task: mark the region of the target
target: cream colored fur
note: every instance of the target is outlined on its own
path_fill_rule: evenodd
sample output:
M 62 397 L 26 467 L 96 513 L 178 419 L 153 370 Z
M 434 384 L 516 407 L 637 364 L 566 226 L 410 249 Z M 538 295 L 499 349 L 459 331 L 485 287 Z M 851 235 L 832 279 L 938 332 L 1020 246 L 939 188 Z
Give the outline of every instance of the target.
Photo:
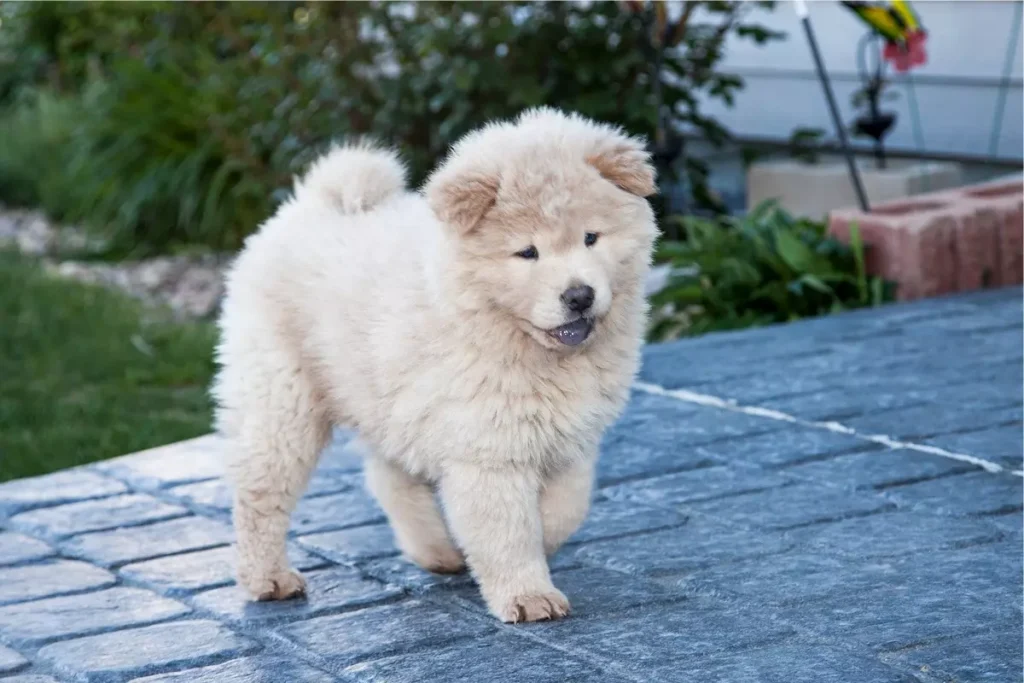
M 366 465 L 367 486 L 387 513 L 398 544 L 408 558 L 430 571 L 455 572 L 468 564 L 492 613 L 505 622 L 557 618 L 569 612 L 568 600 L 552 583 L 546 559 L 579 525 L 587 514 L 601 434 L 623 409 L 637 366 L 647 312 L 642 289 L 657 228 L 645 197 L 654 191 L 654 175 L 642 143 L 611 127 L 548 109 L 528 111 L 515 121 L 489 125 L 461 141 L 419 194 L 406 191 L 404 168 L 392 152 L 365 145 L 333 148 L 298 182 L 293 197 L 248 240 L 231 271 L 220 323 L 219 373 L 214 386 L 219 430 L 228 438 L 240 584 L 258 599 L 283 599 L 303 592 L 304 581 L 288 564 L 284 545 L 290 517 L 334 424 L 355 428 L 371 452 Z M 570 286 L 593 286 L 595 328 L 583 345 L 569 348 L 546 332 L 571 319 L 559 296 Z M 540 258 L 528 261 L 513 254 L 534 244 Z M 600 234 L 596 245 L 584 246 L 587 231 Z

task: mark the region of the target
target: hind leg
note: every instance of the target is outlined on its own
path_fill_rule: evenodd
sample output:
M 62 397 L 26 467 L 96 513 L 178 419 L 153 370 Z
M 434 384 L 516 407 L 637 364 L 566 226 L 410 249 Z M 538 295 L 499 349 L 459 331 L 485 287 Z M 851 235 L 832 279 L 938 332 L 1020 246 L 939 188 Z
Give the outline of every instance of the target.
M 320 452 L 330 435 L 330 423 L 312 386 L 299 369 L 285 365 L 272 373 L 249 372 L 245 380 L 246 394 L 234 415 L 219 416 L 221 420 L 233 422 L 236 427 L 233 434 L 229 434 L 230 446 L 228 473 L 234 488 L 233 518 L 237 545 L 237 573 L 239 583 L 257 600 L 275 600 L 295 597 L 304 593 L 305 583 L 301 576 L 289 566 L 286 551 L 286 539 L 291 513 L 305 489 Z
M 425 570 L 438 573 L 457 573 L 464 568 L 464 559 L 452 542 L 430 486 L 410 475 L 402 469 L 380 457 L 373 456 L 366 459 L 365 466 L 367 487 L 376 498 L 387 515 L 399 547 L 407 557 Z

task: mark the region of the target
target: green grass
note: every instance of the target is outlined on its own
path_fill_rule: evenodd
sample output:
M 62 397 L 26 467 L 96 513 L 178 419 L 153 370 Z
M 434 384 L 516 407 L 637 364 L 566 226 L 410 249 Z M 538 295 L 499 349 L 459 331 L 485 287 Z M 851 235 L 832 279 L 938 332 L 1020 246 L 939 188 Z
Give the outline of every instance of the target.
M 215 340 L 214 327 L 207 323 L 176 324 L 143 309 L 138 303 L 119 293 L 46 276 L 33 260 L 0 251 L 0 481 L 41 474 L 200 435 L 211 430 L 211 404 L 206 390 L 214 369 L 212 351 Z

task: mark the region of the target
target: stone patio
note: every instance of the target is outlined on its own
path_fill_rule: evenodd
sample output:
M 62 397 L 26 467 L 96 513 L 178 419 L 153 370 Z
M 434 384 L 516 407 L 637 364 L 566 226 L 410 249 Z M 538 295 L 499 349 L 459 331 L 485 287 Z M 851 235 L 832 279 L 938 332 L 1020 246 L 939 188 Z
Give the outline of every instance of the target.
M 520 626 L 502 625 L 486 614 L 467 577 L 435 577 L 399 559 L 382 515 L 362 489 L 354 447 L 339 433 L 294 520 L 293 561 L 310 578 L 309 600 L 247 605 L 232 583 L 228 495 L 218 477 L 217 441 L 210 437 L 0 487 L 0 683 L 104 682 L 221 683 L 580 681 L 779 683 L 1009 682 L 1022 680 L 1022 292 L 1013 288 L 650 347 L 629 411 L 606 437 L 593 513 L 553 564 L 556 582 L 574 604 L 566 621 Z

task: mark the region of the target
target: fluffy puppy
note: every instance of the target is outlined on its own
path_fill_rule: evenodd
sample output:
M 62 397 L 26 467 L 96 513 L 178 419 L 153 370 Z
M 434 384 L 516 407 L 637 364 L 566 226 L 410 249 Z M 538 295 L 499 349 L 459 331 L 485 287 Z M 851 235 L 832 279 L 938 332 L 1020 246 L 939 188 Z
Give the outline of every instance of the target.
M 463 138 L 418 194 L 405 189 L 405 170 L 393 152 L 364 145 L 334 147 L 297 181 L 293 197 L 249 239 L 231 270 L 220 322 L 219 371 L 214 387 L 218 428 L 229 444 L 228 474 L 233 485 L 239 583 L 257 599 L 282 599 L 302 594 L 304 582 L 285 557 L 289 517 L 335 424 L 355 428 L 371 452 L 365 463 L 366 484 L 388 516 L 399 547 L 410 560 L 432 572 L 458 572 L 468 564 L 493 615 L 508 622 L 559 618 L 570 611 L 566 598 L 552 583 L 546 558 L 580 525 L 589 508 L 600 436 L 624 407 L 638 364 L 647 311 L 642 291 L 657 230 L 646 197 L 655 191 L 654 173 L 642 143 L 613 127 L 549 109 L 527 111 L 514 121 L 491 124 Z

